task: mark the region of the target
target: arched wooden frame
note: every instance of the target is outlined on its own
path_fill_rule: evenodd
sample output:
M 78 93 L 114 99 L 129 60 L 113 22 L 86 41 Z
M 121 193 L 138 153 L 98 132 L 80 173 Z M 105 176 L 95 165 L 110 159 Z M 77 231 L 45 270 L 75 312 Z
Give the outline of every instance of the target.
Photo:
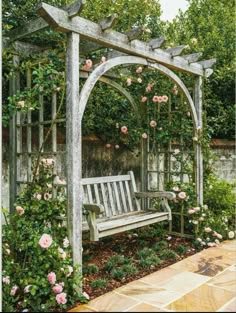
M 86 81 L 81 91 L 79 100 L 80 104 L 79 110 L 81 119 L 82 119 L 87 102 L 92 90 L 99 79 L 109 70 L 114 67 L 119 65 L 130 64 L 140 64 L 152 67 L 158 70 L 166 76 L 172 79 L 179 87 L 182 91 L 186 97 L 189 103 L 195 129 L 195 130 L 200 127 L 200 123 L 199 123 L 195 107 L 193 101 L 189 92 L 184 84 L 179 77 L 166 67 L 160 64 L 152 63 L 144 59 L 139 57 L 129 56 L 120 56 L 122 57 L 117 57 L 109 60 L 99 65 L 91 74 Z

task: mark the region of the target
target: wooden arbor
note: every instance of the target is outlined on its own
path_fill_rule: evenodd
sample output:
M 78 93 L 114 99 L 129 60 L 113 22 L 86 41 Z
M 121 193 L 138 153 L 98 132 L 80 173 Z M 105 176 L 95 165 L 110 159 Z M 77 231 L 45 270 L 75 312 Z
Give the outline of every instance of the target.
M 154 68 L 172 79 L 182 91 L 188 100 L 193 119 L 194 128 L 197 135 L 202 129 L 202 77 L 211 75 L 212 71 L 210 67 L 214 64 L 215 60 L 197 61 L 200 55 L 195 54 L 180 56 L 183 46 L 165 50 L 161 49 L 163 38 L 154 39 L 149 42 L 143 42 L 127 34 L 117 32 L 110 29 L 115 17 L 102 21 L 97 24 L 78 16 L 81 9 L 82 1 L 78 1 L 64 9 L 60 9 L 41 2 L 38 8 L 38 14 L 42 17 L 8 33 L 9 42 L 13 42 L 33 33 L 48 27 L 67 34 L 66 82 L 67 86 L 66 103 L 66 137 L 67 147 L 66 151 L 67 168 L 68 222 L 73 253 L 74 264 L 82 264 L 82 189 L 81 180 L 82 176 L 81 165 L 81 150 L 82 138 L 81 127 L 82 119 L 88 98 L 96 82 L 109 70 L 118 65 L 129 64 L 140 64 Z M 79 81 L 80 39 L 85 39 L 94 43 L 94 47 L 108 47 L 126 54 L 113 58 L 98 66 L 89 76 L 82 90 L 79 90 Z M 198 203 L 203 204 L 203 164 L 201 146 L 198 142 L 196 152 L 197 165 L 196 170 L 196 188 Z M 186 87 L 177 75 L 173 73 L 172 69 L 188 73 L 194 76 L 194 94 L 193 101 Z M 16 161 L 12 158 L 11 194 L 16 194 Z M 15 157 L 17 143 L 15 138 L 16 131 L 12 123 L 12 156 Z M 18 89 L 17 81 L 13 81 L 12 88 L 12 93 Z M 145 165 L 142 171 L 143 188 L 145 186 Z

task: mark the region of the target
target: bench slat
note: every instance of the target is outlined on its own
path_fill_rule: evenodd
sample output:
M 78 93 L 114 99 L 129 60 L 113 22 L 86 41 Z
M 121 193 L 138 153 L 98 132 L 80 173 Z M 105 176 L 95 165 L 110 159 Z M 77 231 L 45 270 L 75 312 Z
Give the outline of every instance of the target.
M 110 205 L 109 209 L 110 208 L 112 212 L 112 215 L 116 215 L 114 204 L 112 190 L 111 185 L 108 181 L 107 185 L 108 187 L 108 194 L 110 201 Z
M 88 202 L 92 204 L 93 203 L 93 199 L 92 195 L 91 186 L 89 185 L 85 186 L 87 187 L 88 197 Z
M 130 210 L 128 211 L 134 211 L 133 204 L 132 206 L 132 201 L 131 197 L 130 190 L 129 186 L 128 181 L 125 181 L 126 192 L 127 194 L 128 202 Z
M 111 214 L 109 210 L 107 196 L 106 197 L 106 192 L 105 188 L 104 183 L 101 183 L 102 198 L 102 202 L 104 206 L 106 215 L 108 217 L 112 216 L 111 215 Z
M 126 201 L 124 191 L 123 184 L 124 183 L 120 181 L 119 184 L 121 196 L 123 212 L 125 212 L 128 210 L 125 210 L 126 206 Z
M 122 212 L 120 203 L 120 199 L 117 187 L 117 182 L 113 182 L 112 185 L 113 183 L 114 193 L 115 191 L 115 196 L 117 207 L 118 213 L 121 214 L 122 214 Z
M 102 177 L 84 178 L 82 180 L 82 185 L 86 185 L 93 184 L 98 183 L 96 184 L 103 183 L 114 182 L 125 181 L 129 181 L 130 179 L 130 175 L 121 175 L 117 176 L 108 176 Z
M 95 195 L 96 203 L 99 204 L 100 204 L 100 200 L 99 196 L 98 185 L 96 184 L 94 184 Z

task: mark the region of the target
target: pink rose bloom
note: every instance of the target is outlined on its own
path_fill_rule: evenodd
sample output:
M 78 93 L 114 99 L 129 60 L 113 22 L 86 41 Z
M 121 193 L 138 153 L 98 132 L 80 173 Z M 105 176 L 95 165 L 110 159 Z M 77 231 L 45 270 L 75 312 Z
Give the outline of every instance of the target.
M 200 211 L 200 207 L 196 207 L 192 209 L 195 211 L 196 212 Z
M 161 127 L 160 126 L 159 131 L 162 131 L 164 129 Z
M 24 108 L 25 104 L 25 101 L 18 101 L 17 104 L 18 105 L 22 108 Z
M 117 143 L 115 146 L 115 149 L 119 149 L 120 147 Z
M 65 283 L 64 282 L 60 282 L 59 285 L 63 287 L 64 287 Z
M 224 238 L 223 237 L 221 234 L 217 234 L 217 238 L 220 239 Z
M 168 100 L 168 96 L 164 95 L 163 97 L 162 95 L 162 100 L 163 102 L 167 102 Z
M 10 293 L 11 296 L 15 296 L 16 292 L 18 288 L 16 285 L 14 285 L 11 290 Z
M 61 89 L 61 87 L 57 87 L 56 90 L 57 91 L 59 92 Z
M 189 214 L 194 214 L 195 212 L 195 210 L 193 209 L 191 209 L 189 210 L 188 211 Z
M 173 191 L 180 191 L 179 187 L 178 186 L 174 186 L 173 189 Z
M 191 113 L 189 111 L 185 114 L 189 117 L 191 116 Z
M 66 298 L 67 294 L 65 293 L 59 293 L 58 295 L 57 293 L 56 300 L 58 304 L 66 304 L 67 303 L 67 299 Z
M 50 272 L 47 276 L 48 280 L 50 284 L 55 284 L 56 280 L 56 274 L 54 272 Z
M 6 249 L 7 254 L 10 255 L 11 252 L 10 249 Z
M 24 293 L 29 293 L 29 290 L 32 285 L 29 285 L 24 288 Z
M 174 149 L 174 154 L 176 154 L 174 155 L 179 154 L 180 150 L 178 149 Z
M 47 200 L 51 199 L 52 195 L 48 193 L 45 193 L 44 196 L 44 200 L 49 201 Z
M 87 59 L 85 62 L 87 67 L 90 68 L 92 67 L 93 63 L 91 59 Z
M 138 83 L 142 83 L 142 79 L 140 78 L 138 78 L 137 81 Z
M 71 275 L 73 271 L 73 267 L 69 265 L 68 266 L 68 275 L 67 273 L 66 277 L 72 276 Z
M 136 73 L 138 73 L 138 74 L 142 72 L 142 67 L 138 67 L 138 70 L 137 68 Z
M 16 206 L 16 210 L 19 215 L 20 216 L 24 214 L 24 209 L 20 206 Z
M 162 97 L 160 96 L 157 97 L 157 102 L 160 103 L 162 102 Z
M 130 86 L 132 83 L 132 81 L 129 77 L 126 81 L 127 86 Z
M 159 97 L 158 96 L 154 96 L 152 100 L 154 101 L 152 102 L 158 102 Z
M 89 71 L 90 67 L 86 66 L 85 64 L 82 68 L 82 70 L 87 71 Z
M 142 136 L 143 139 L 147 139 L 148 135 L 145 133 L 143 133 Z
M 234 235 L 234 231 L 229 231 L 228 235 L 229 239 L 233 239 L 235 234 Z
M 65 239 L 63 241 L 63 247 L 66 248 L 70 245 L 70 243 L 67 237 L 65 237 Z
M 186 197 L 186 193 L 184 192 L 180 192 L 178 195 L 179 198 L 181 199 L 185 199 Z
M 118 128 L 119 128 L 119 123 L 116 123 L 115 127 Z
M 200 221 L 204 221 L 204 217 L 200 217 L 199 219 Z
M 178 203 L 179 202 L 177 198 L 175 198 L 174 197 L 173 202 Z
M 205 227 L 204 229 L 205 233 L 206 231 L 207 233 L 212 231 L 210 227 Z
M 124 134 L 127 134 L 128 130 L 126 126 L 122 126 L 121 128 L 121 132 Z
M 157 125 L 156 121 L 152 120 L 150 123 L 151 128 L 152 127 L 155 127 Z
M 101 63 L 102 63 L 106 62 L 106 57 L 104 56 L 103 55 L 101 59 Z
M 63 287 L 59 284 L 57 284 L 52 288 L 53 292 L 58 294 L 62 292 L 63 291 Z
M 40 193 L 36 192 L 35 197 L 36 199 L 40 201 L 42 199 L 42 195 Z
M 143 96 L 141 99 L 142 104 L 143 103 L 147 101 L 147 97 Z
M 43 234 L 40 239 L 39 241 L 39 245 L 43 248 L 47 248 L 46 249 L 50 247 L 52 243 L 52 238 L 51 236 L 47 234 Z
M 3 283 L 8 284 L 10 284 L 10 277 L 8 276 L 3 278 Z
M 110 145 L 109 143 L 105 145 L 107 149 L 108 148 L 111 148 L 111 143 Z
M 151 87 L 148 85 L 146 88 L 146 92 L 150 92 L 151 91 Z
M 50 158 L 52 159 L 49 158 L 48 159 L 47 158 L 45 163 L 50 166 L 51 166 L 55 163 L 54 159 Z

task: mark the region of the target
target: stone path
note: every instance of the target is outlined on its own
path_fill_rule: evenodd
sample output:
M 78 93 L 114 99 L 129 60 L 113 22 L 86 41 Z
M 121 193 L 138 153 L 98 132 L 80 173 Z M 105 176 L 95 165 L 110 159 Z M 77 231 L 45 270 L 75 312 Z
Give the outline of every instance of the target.
M 236 312 L 236 240 L 224 242 L 217 247 L 213 247 L 202 251 L 194 255 L 161 270 L 139 279 L 103 295 L 91 301 L 85 305 L 81 305 L 69 311 L 72 312 Z

